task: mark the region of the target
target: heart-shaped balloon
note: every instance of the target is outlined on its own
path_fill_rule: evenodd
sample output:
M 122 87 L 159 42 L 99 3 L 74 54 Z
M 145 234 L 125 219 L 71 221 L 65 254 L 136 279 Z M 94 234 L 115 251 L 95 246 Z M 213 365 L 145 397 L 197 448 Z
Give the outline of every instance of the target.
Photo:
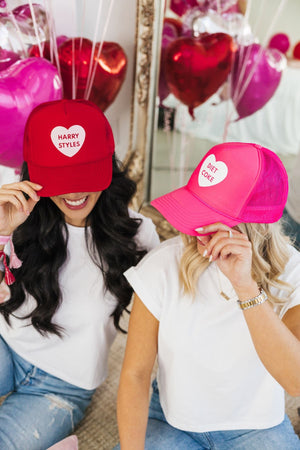
M 167 83 L 170 90 L 180 101 L 189 107 L 190 114 L 194 119 L 193 109 L 206 101 L 210 96 L 214 94 L 225 81 L 232 67 L 234 51 L 236 47 L 232 37 L 225 33 L 216 33 L 203 35 L 198 38 L 182 37 L 175 40 L 167 47 L 164 63 L 164 71 Z
M 42 57 L 50 61 L 51 59 L 51 53 L 53 53 L 54 48 L 51 48 L 51 44 L 49 40 L 48 40 L 41 43 Z M 28 56 L 33 57 L 39 57 L 41 56 L 39 47 L 38 45 L 34 45 L 28 49 Z M 56 43 L 57 49 L 64 42 L 69 39 L 67 36 L 61 35 L 56 37 Z
M 0 48 L 0 71 L 7 69 L 8 67 L 20 59 L 20 56 L 17 54 L 13 52 L 3 49 Z
M 62 98 L 62 84 L 56 68 L 48 61 L 42 58 L 28 58 L 16 62 L 6 69 L 0 72 L 0 115 L 1 119 L 0 136 L 0 164 L 15 168 L 19 168 L 23 161 L 23 138 L 26 121 L 31 111 L 40 104 L 47 101 L 58 100 Z
M 72 91 L 73 81 L 77 86 L 75 96 L 76 99 L 84 98 L 86 93 L 86 88 L 89 76 L 90 61 L 93 57 L 93 67 L 96 61 L 96 68 L 95 75 L 90 94 L 89 100 L 97 104 L 102 111 L 105 111 L 109 105 L 113 102 L 119 91 L 125 78 L 127 66 L 127 58 L 125 52 L 119 44 L 114 42 L 104 42 L 99 58 L 97 55 L 100 43 L 96 43 L 94 54 L 92 56 L 92 42 L 85 38 L 76 38 L 65 41 L 58 49 L 61 73 L 63 84 L 65 98 L 72 98 Z
M 165 52 L 167 47 L 172 41 L 180 36 L 181 28 L 181 23 L 179 20 L 166 18 L 164 21 L 162 35 L 161 51 L 160 60 L 160 69 L 158 90 L 160 101 L 162 105 L 163 100 L 168 96 L 170 92 L 167 84 L 165 79 L 164 70 L 164 64 Z
M 181 16 L 184 14 L 191 8 L 198 5 L 198 4 L 197 0 L 171 0 L 170 5 L 170 9 L 178 15 Z
M 300 41 L 296 43 L 293 49 L 293 57 L 298 60 L 299 58 L 300 60 Z
M 27 57 L 26 51 L 30 46 L 35 44 L 39 41 L 42 42 L 49 38 L 48 20 L 47 19 L 45 10 L 42 5 L 37 4 L 33 4 L 33 8 L 36 24 L 36 30 L 34 27 L 30 7 L 27 3 L 14 9 L 9 13 L 0 13 L 0 48 L 15 52 L 24 56 L 24 50 Z
M 284 55 L 276 49 L 265 49 L 259 44 L 254 43 L 249 46 L 245 47 L 240 46 L 236 56 L 232 73 L 232 80 L 231 89 L 233 102 L 239 115 L 239 119 L 246 117 L 254 113 L 265 105 L 274 94 L 279 84 L 281 78 L 282 72 L 286 66 L 286 59 Z

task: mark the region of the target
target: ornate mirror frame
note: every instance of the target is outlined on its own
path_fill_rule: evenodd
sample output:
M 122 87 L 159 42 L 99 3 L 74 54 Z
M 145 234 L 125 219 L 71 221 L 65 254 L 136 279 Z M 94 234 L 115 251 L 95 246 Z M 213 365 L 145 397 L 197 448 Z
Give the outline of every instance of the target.
M 128 167 L 130 177 L 136 181 L 137 185 L 137 192 L 133 202 L 133 206 L 136 210 L 140 209 L 147 196 L 151 167 L 151 157 L 153 133 L 153 129 L 156 118 L 155 113 L 156 109 L 155 106 L 157 75 L 159 67 L 161 35 L 162 31 L 162 22 L 165 0 L 137 0 L 136 35 L 136 63 L 133 98 L 132 101 L 131 132 L 130 145 L 124 160 L 124 164 Z

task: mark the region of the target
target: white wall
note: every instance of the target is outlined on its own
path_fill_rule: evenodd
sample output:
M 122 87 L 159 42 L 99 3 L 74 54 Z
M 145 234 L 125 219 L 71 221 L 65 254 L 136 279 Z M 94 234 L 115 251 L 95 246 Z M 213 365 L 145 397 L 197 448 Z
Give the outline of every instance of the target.
M 268 43 L 268 40 L 273 34 L 281 32 L 285 33 L 289 36 L 292 48 L 300 39 L 300 30 L 299 26 L 300 12 L 300 0 L 251 0 L 250 18 L 250 22 L 254 31 L 262 44 L 266 38 Z M 269 35 L 266 34 L 274 18 L 276 17 L 281 5 L 284 5 L 280 12 Z

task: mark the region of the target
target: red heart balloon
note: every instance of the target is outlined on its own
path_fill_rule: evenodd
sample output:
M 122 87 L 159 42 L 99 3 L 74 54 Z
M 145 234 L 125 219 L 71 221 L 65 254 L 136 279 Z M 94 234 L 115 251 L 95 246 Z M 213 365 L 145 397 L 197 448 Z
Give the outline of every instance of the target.
M 190 114 L 194 119 L 193 109 L 206 101 L 225 81 L 232 67 L 234 51 L 236 50 L 236 46 L 231 36 L 224 33 L 217 33 L 213 34 L 204 34 L 197 38 L 193 37 L 181 37 L 171 42 L 167 48 L 164 63 L 164 70 L 165 76 L 169 89 L 175 97 L 188 106 Z
M 90 95 L 89 100 L 97 104 L 103 112 L 113 102 L 119 91 L 125 78 L 127 66 L 127 58 L 125 53 L 121 46 L 114 42 L 104 42 L 100 55 L 97 59 L 97 55 L 100 43 L 96 44 L 93 59 L 97 63 L 95 75 Z M 89 74 L 90 61 L 92 56 L 92 42 L 85 38 L 75 38 L 73 44 L 73 39 L 69 39 L 62 44 L 58 49 L 61 73 L 64 89 L 64 98 L 72 98 L 73 64 L 75 69 L 75 80 L 77 84 L 76 99 L 84 98 Z
M 51 45 L 50 41 L 48 40 L 41 43 L 42 53 L 42 57 L 50 61 L 51 61 L 51 50 L 53 51 L 55 49 L 51 49 Z M 29 48 L 28 52 L 28 56 L 31 57 L 39 57 L 41 56 L 40 52 L 39 47 L 38 45 L 34 45 Z M 69 39 L 67 36 L 61 35 L 56 37 L 56 43 L 57 49 L 64 42 Z

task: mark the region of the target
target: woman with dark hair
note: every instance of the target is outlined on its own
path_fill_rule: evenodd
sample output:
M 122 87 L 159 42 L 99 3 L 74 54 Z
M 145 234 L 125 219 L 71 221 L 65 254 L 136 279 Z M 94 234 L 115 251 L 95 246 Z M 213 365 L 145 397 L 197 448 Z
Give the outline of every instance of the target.
M 135 184 L 120 168 L 114 153 L 114 142 L 110 125 L 101 111 L 93 103 L 77 100 L 64 100 L 40 105 L 30 114 L 25 131 L 22 181 L 2 186 L 0 190 L 0 247 L 2 251 L 4 276 L 0 288 L 0 396 L 9 394 L 0 408 L 0 449 L 44 449 L 68 435 L 82 418 L 95 390 L 106 379 L 108 352 L 120 326 L 120 317 L 131 301 L 132 289 L 123 275 L 124 271 L 139 261 L 145 253 L 159 243 L 152 221 L 129 209 L 128 205 L 135 192 Z M 10 264 L 5 260 L 10 246 Z

